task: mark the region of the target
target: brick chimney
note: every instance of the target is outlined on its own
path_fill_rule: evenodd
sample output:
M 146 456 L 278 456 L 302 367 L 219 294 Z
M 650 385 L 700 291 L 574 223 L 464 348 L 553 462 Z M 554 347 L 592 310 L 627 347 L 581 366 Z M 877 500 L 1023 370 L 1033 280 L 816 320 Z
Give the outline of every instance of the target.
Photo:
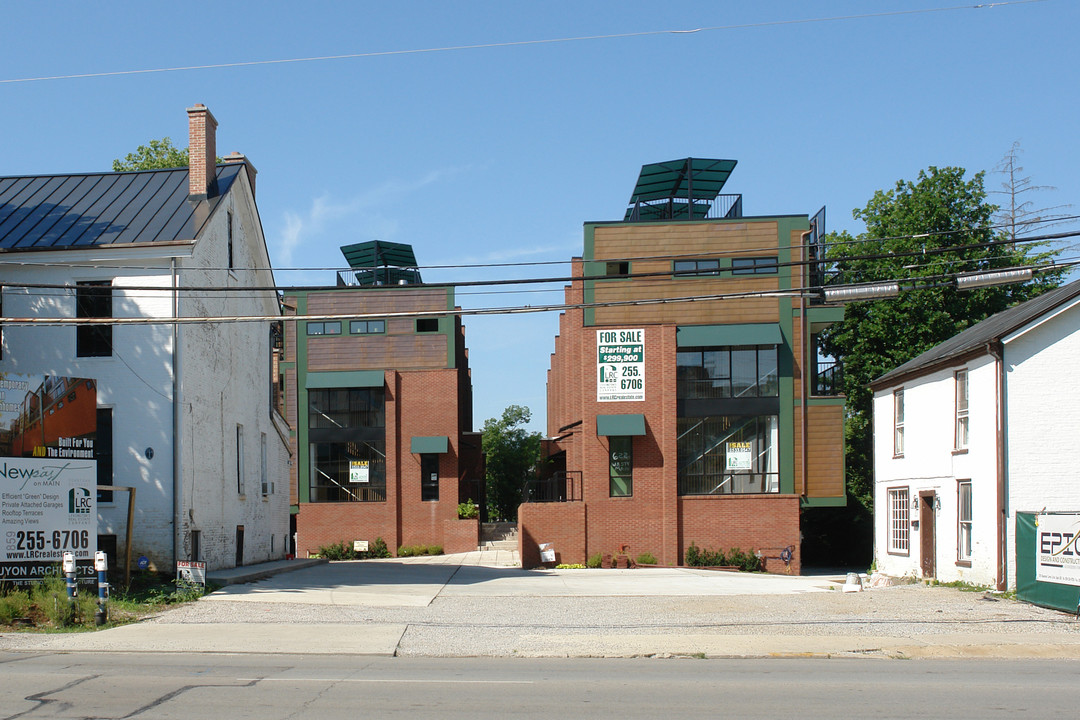
M 216 169 L 216 135 L 217 121 L 205 105 L 197 104 L 187 110 L 189 117 L 189 199 L 201 200 L 216 196 L 217 192 Z
M 243 163 L 245 166 L 253 196 L 255 193 L 255 182 L 257 171 L 244 154 L 234 151 L 222 159 L 225 164 Z

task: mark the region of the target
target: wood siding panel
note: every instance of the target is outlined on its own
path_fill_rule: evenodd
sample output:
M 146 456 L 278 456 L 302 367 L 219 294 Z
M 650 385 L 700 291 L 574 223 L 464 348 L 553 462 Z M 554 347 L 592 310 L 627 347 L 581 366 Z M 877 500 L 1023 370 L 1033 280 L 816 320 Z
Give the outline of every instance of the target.
M 778 254 L 778 222 L 774 221 L 722 223 L 688 223 L 602 227 L 596 227 L 594 233 L 594 258 L 601 261 L 606 257 L 633 258 L 638 256 L 653 257 L 659 254 L 688 257 L 706 257 L 769 256 Z M 594 315 L 596 324 L 654 324 L 774 323 L 779 321 L 779 304 L 777 298 L 740 298 L 731 300 L 689 302 L 664 305 L 650 305 L 597 308 Z M 659 277 L 594 282 L 594 301 L 599 302 L 668 298 L 778 290 L 781 276 L 787 271 L 781 269 L 781 274 L 749 277 Z M 633 261 L 631 269 L 634 274 L 671 271 L 673 260 L 669 259 Z
M 313 315 L 352 314 L 383 314 L 400 312 L 438 311 L 447 309 L 447 292 L 445 288 L 416 288 L 401 288 L 373 289 L 369 291 L 358 291 L 354 288 L 336 292 L 314 293 L 308 294 L 307 313 Z
M 809 409 L 809 445 L 807 451 L 807 464 L 808 476 L 807 493 L 808 497 L 844 497 L 843 405 L 811 405 Z M 802 447 L 800 409 L 796 409 L 794 430 L 796 463 L 796 491 L 801 493 L 801 463 L 800 452 Z
M 448 361 L 447 352 L 448 348 L 446 336 L 441 334 L 427 335 L 342 336 L 328 336 L 308 337 L 308 370 L 313 372 L 366 370 L 391 368 L 400 370 L 446 368 Z
M 617 258 L 653 257 L 659 254 L 680 255 L 729 253 L 734 254 L 773 254 L 778 248 L 778 222 L 772 220 L 756 222 L 720 223 L 679 223 L 650 225 L 596 226 L 594 233 L 594 259 L 601 260 L 607 257 Z

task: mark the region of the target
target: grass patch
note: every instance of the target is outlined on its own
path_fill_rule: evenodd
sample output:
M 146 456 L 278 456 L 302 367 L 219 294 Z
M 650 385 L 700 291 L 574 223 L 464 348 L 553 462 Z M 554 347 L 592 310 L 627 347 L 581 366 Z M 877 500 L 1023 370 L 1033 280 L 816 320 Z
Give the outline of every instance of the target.
M 64 577 L 54 574 L 40 582 L 26 586 L 0 585 L 0 631 L 27 630 L 42 632 L 68 632 L 96 629 L 97 591 L 96 585 L 79 584 L 74 604 L 69 601 Z M 200 586 L 176 582 L 171 576 L 148 572 L 135 574 L 127 589 L 114 584 L 107 605 L 108 621 L 104 627 L 113 627 L 134 622 L 152 613 L 180 604 L 193 601 L 216 588 L 212 586 L 205 589 Z

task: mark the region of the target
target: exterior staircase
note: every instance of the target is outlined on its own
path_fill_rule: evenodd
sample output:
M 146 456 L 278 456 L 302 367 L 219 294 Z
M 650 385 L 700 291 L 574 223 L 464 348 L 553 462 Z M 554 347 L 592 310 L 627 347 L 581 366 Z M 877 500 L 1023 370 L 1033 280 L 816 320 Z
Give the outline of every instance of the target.
M 480 550 L 500 550 L 517 551 L 518 531 L 517 523 L 481 523 Z

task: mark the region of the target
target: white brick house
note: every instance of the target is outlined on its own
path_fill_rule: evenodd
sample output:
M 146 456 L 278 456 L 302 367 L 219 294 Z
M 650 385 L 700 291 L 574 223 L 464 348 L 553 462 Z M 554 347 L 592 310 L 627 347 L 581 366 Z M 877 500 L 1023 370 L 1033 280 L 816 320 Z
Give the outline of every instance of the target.
M 7 319 L 114 317 L 164 319 L 161 323 L 100 326 L 6 324 L 3 329 L 0 371 L 93 378 L 97 386 L 99 438 L 104 426 L 111 427 L 111 472 L 99 469 L 99 483 L 137 488 L 132 546 L 133 556 L 146 556 L 153 568 L 168 572 L 176 559 L 200 559 L 212 570 L 285 557 L 289 534 L 287 425 L 272 405 L 270 322 L 169 323 L 173 317 L 275 316 L 281 309 L 271 289 L 274 283 L 254 195 L 255 171 L 242 155 L 216 166 L 216 121 L 204 106 L 189 108 L 191 167 L 163 170 L 0 178 L 0 273 L 2 316 Z M 116 491 L 99 502 L 98 533 L 105 548 L 114 540 L 123 558 L 128 494 Z
M 877 570 L 888 575 L 955 580 L 1002 588 L 1015 587 L 1015 512 L 1080 511 L 1080 471 L 1074 450 L 1080 423 L 1080 384 L 1071 382 L 1069 370 L 1080 353 L 1080 282 L 1075 282 L 986 319 L 874 381 L 875 557 Z

